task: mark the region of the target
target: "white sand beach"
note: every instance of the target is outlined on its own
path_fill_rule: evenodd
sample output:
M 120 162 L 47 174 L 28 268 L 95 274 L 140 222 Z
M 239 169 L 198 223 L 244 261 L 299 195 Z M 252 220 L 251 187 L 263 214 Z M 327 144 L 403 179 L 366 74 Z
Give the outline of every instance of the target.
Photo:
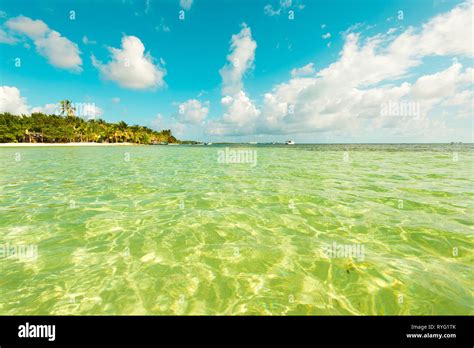
M 102 146 L 136 146 L 140 144 L 132 143 L 106 143 L 84 142 L 74 142 L 70 143 L 0 143 L 0 147 L 72 147 Z

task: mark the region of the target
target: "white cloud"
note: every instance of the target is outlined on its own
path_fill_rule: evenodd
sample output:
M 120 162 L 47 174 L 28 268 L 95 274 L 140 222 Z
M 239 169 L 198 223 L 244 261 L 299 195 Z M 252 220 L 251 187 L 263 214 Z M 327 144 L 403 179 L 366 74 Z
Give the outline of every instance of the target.
M 152 129 L 159 131 L 166 129 L 170 129 L 172 132 L 172 134 L 179 137 L 179 136 L 183 135 L 186 128 L 186 125 L 184 124 L 168 118 L 166 118 L 160 113 L 158 113 L 155 118 L 151 121 L 151 125 Z
M 456 56 L 473 57 L 471 27 L 472 23 L 467 19 L 473 14 L 471 1 L 431 20 L 419 29 L 410 27 L 398 35 L 390 34 L 381 34 L 363 39 L 359 33 L 346 32 L 344 45 L 338 59 L 327 67 L 307 77 L 302 77 L 297 69 L 292 70 L 292 79 L 280 84 L 264 95 L 262 108 L 257 107 L 243 91 L 241 79 L 236 79 L 241 92 L 224 97 L 221 102 L 226 110 L 221 119 L 211 123 L 211 134 L 225 135 L 262 134 L 341 134 L 365 138 L 374 134 L 386 137 L 390 136 L 407 139 L 440 139 L 451 131 L 448 125 L 454 117 L 438 118 L 444 107 L 457 107 L 455 115 L 472 116 L 472 68 L 463 68 L 457 61 L 445 70 L 420 77 L 412 84 L 402 80 L 416 75 L 416 68 L 423 64 L 425 57 L 438 55 L 448 57 Z M 402 103 L 413 102 L 420 106 L 420 114 L 407 116 L 382 115 L 381 106 L 389 102 Z M 454 38 L 450 43 L 442 44 L 450 38 Z
M 0 27 L 0 43 L 11 44 L 16 44 L 18 41 L 18 39 L 9 34 L 2 29 Z
M 264 6 L 264 13 L 269 16 L 275 16 L 280 14 L 281 10 L 280 8 L 276 9 L 275 10 L 271 4 L 268 4 Z
M 7 112 L 16 115 L 25 115 L 29 116 L 33 113 L 43 113 L 49 115 L 60 115 L 61 111 L 59 103 L 49 103 L 42 106 L 29 107 L 26 98 L 21 96 L 20 90 L 16 87 L 4 86 L 0 86 L 0 113 Z M 79 117 L 83 117 L 85 119 L 93 119 L 103 114 L 103 110 L 93 103 L 72 103 L 76 110 L 75 114 Z
M 102 115 L 104 111 L 94 103 L 85 102 L 83 103 L 72 103 L 72 107 L 76 110 L 74 111 L 75 116 L 83 118 L 87 120 L 94 119 Z M 61 107 L 59 103 L 50 103 L 43 106 L 36 106 L 31 109 L 30 113 L 43 113 L 49 115 L 53 114 L 56 115 L 61 115 Z
M 35 40 L 36 50 L 42 55 L 47 58 L 50 64 L 59 68 L 68 69 L 78 71 L 83 70 L 79 67 L 82 63 L 77 45 L 70 41 L 59 33 L 55 31 L 49 31 L 45 37 L 42 37 Z
M 111 99 L 113 103 L 120 103 L 121 100 L 119 99 L 121 98 L 115 97 Z
M 26 35 L 32 39 L 44 37 L 48 33 L 50 29 L 43 21 L 39 20 L 32 20 L 31 18 L 23 16 L 18 16 L 7 21 L 5 24 L 10 30 Z
M 230 51 L 231 51 L 227 57 L 228 63 L 219 71 L 223 80 L 222 87 L 222 93 L 224 97 L 220 100 L 225 112 L 220 120 L 208 122 L 209 134 L 219 135 L 245 133 L 249 133 L 253 132 L 254 124 L 261 112 L 243 90 L 243 77 L 248 70 L 252 68 L 255 56 L 255 52 L 257 45 L 252 37 L 250 28 L 244 23 L 240 32 L 232 36 Z
M 309 64 L 299 68 L 292 69 L 291 74 L 292 77 L 298 77 L 302 76 L 313 75 L 315 72 L 314 65 L 313 63 L 309 63 Z
M 154 63 L 154 60 L 150 53 L 145 53 L 145 48 L 140 39 L 134 36 L 124 36 L 122 39 L 122 49 L 113 48 L 109 48 L 112 58 L 108 63 L 104 64 L 97 60 L 92 54 L 92 63 L 100 72 L 104 79 L 115 81 L 121 86 L 125 88 L 136 89 L 146 89 L 164 86 L 164 77 L 166 73 L 165 69 Z
M 456 111 L 456 113 L 451 112 L 450 115 L 455 115 L 456 118 L 468 118 L 472 122 L 474 106 L 474 92 L 471 87 L 470 89 L 466 89 L 458 92 L 454 95 L 442 101 L 440 105 L 447 108 L 454 107 Z
M 192 8 L 193 0 L 180 0 L 179 3 L 181 8 L 183 8 L 185 10 L 190 10 L 191 6 Z
M 100 116 L 103 115 L 103 110 L 99 107 L 94 104 L 96 103 L 83 103 L 82 106 L 81 114 L 77 116 L 82 117 L 88 120 L 93 119 L 95 119 Z
M 43 106 L 40 106 L 34 107 L 31 109 L 31 113 L 43 113 L 49 115 L 53 114 L 55 115 L 59 115 L 60 113 L 60 108 L 59 103 L 51 103 Z
M 28 114 L 28 106 L 25 98 L 21 96 L 19 89 L 15 87 L 5 86 L 0 86 L 0 112 L 7 112 L 16 115 Z
M 160 113 L 158 113 L 155 118 L 155 119 L 152 120 L 151 123 L 152 128 L 156 130 L 161 129 L 165 129 L 161 126 L 164 124 L 164 118 L 162 114 Z
M 226 109 L 226 110 L 223 116 L 222 121 L 227 124 L 232 124 L 232 126 L 237 126 L 237 128 L 241 128 L 255 121 L 260 114 L 260 110 L 257 109 L 254 104 L 246 94 L 244 91 L 240 91 L 232 96 L 226 96 L 221 99 L 221 103 Z
M 264 13 L 269 16 L 276 16 L 292 6 L 292 0 L 280 0 L 279 5 L 279 7 L 274 9 L 272 5 L 268 4 L 264 6 Z M 304 5 L 300 5 L 297 7 L 301 10 L 304 9 Z
M 424 112 L 428 112 L 438 107 L 449 106 L 459 106 L 464 114 L 466 110 L 470 109 L 472 114 L 472 99 L 468 101 L 468 97 L 472 96 L 473 68 L 464 69 L 460 63 L 454 62 L 450 67 L 442 71 L 433 74 L 421 76 L 413 85 L 410 92 L 412 99 L 419 101 L 422 105 Z
M 474 57 L 474 48 L 472 38 L 472 34 L 474 29 L 473 22 L 473 1 L 469 0 L 464 3 L 456 7 L 448 13 L 442 14 L 437 16 L 424 25 L 422 32 L 419 36 L 417 41 L 418 49 L 422 55 L 462 55 Z
M 219 71 L 223 82 L 223 94 L 228 95 L 236 93 L 242 90 L 243 85 L 242 83 L 242 79 L 246 71 L 248 71 L 253 65 L 257 44 L 252 38 L 250 28 L 243 22 L 241 31 L 238 34 L 232 35 L 231 42 L 231 51 L 227 57 L 228 63 Z
M 202 123 L 207 116 L 209 112 L 209 102 L 205 102 L 204 104 L 199 101 L 195 99 L 190 99 L 185 102 L 180 104 L 178 108 L 179 120 L 181 123 L 198 124 Z
M 331 35 L 328 31 L 327 33 L 322 35 L 322 39 L 328 39 L 332 36 Z
M 415 98 L 420 99 L 439 99 L 444 97 L 453 95 L 461 82 L 470 82 L 463 77 L 468 73 L 463 74 L 461 73 L 462 65 L 458 63 L 454 63 L 451 67 L 443 71 L 420 77 L 412 87 L 412 93 Z
M 48 60 L 50 64 L 58 68 L 76 71 L 81 71 L 82 60 L 80 57 L 80 52 L 77 45 L 65 37 L 61 36 L 59 32 L 52 30 L 42 20 L 32 20 L 31 18 L 23 16 L 18 16 L 7 21 L 5 25 L 9 30 L 17 34 L 24 35 L 30 38 L 34 43 L 38 52 Z

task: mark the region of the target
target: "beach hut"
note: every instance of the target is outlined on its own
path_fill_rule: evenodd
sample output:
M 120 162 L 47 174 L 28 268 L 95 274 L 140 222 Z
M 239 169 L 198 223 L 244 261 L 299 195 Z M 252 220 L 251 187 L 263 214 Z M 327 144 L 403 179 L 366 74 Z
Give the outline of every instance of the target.
M 39 132 L 30 132 L 27 130 L 26 130 L 24 138 L 24 142 L 32 143 L 43 142 L 43 134 Z

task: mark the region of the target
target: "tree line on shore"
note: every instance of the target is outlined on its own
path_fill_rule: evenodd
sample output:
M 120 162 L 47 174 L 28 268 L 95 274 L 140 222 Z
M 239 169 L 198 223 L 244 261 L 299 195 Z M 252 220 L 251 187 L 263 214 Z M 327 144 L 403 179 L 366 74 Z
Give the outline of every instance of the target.
M 94 119 L 86 120 L 80 117 L 76 117 L 69 101 L 60 102 L 62 115 L 48 115 L 41 113 L 33 113 L 29 116 L 19 116 L 8 113 L 0 113 L 0 142 L 4 143 L 9 142 L 40 142 L 55 143 L 78 142 L 119 143 L 127 142 L 141 144 L 180 143 L 171 133 L 171 130 L 163 130 L 159 132 L 144 126 L 134 125 L 130 126 L 123 121 L 116 123 L 109 123 L 101 119 Z

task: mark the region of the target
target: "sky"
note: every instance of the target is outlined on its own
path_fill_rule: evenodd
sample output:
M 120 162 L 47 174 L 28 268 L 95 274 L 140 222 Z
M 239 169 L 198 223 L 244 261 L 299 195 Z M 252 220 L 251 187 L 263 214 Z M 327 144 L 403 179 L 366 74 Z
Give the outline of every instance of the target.
M 0 112 L 28 115 L 34 112 L 56 113 L 59 100 L 69 99 L 79 106 L 79 116 L 144 125 L 154 129 L 170 129 L 182 140 L 282 142 L 291 138 L 297 143 L 473 142 L 473 63 L 474 51 L 473 2 L 449 0 L 357 0 L 224 0 L 220 1 L 202 0 L 51 0 L 33 1 L 1 0 L 0 5 Z

